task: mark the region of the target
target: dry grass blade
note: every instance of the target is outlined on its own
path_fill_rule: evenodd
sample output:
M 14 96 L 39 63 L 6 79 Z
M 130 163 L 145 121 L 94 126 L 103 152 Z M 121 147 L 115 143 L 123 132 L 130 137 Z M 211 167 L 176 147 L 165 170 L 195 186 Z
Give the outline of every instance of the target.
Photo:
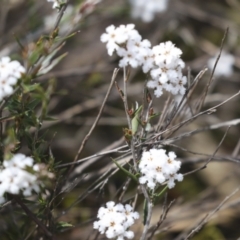
M 214 215 L 218 212 L 225 203 L 234 195 L 239 191 L 239 188 L 236 189 L 221 202 L 215 209 L 204 217 L 197 225 L 184 239 L 185 240 L 189 239 L 195 235 L 213 216 Z
M 104 99 L 101 107 L 94 123 L 88 133 L 85 137 L 74 159 L 74 162 L 76 162 L 84 147 L 87 142 L 88 139 L 97 125 L 98 122 L 100 118 L 102 113 L 107 100 L 111 90 L 116 78 L 118 71 L 118 69 L 115 69 L 113 73 L 112 79 L 110 83 L 109 88 Z
M 189 175 L 196 172 L 201 170 L 205 168 L 206 168 L 209 163 L 214 157 L 220 148 L 224 140 L 225 139 L 228 132 L 230 128 L 229 126 L 225 133 L 223 137 L 215 150 L 213 154 L 206 162 L 203 166 L 196 169 L 192 171 L 185 174 L 184 173 L 185 177 L 187 175 Z
M 198 109 L 199 112 L 200 110 L 201 109 L 203 105 L 209 90 L 209 88 L 213 80 L 214 73 L 222 53 L 224 43 L 228 33 L 228 27 L 225 32 L 221 43 L 220 50 L 220 51 L 215 62 L 210 78 L 206 86 L 202 96 L 200 99 Z
M 238 92 L 226 100 L 217 105 L 206 110 L 197 114 L 190 118 L 189 118 L 186 120 L 167 129 L 161 132 L 156 134 L 154 137 L 150 138 L 150 140 L 158 138 L 158 137 L 164 133 L 178 129 L 188 123 L 196 119 L 200 116 L 204 115 L 205 114 L 210 114 L 216 111 L 216 109 L 223 105 L 229 101 L 236 97 L 240 94 L 240 91 Z
M 163 207 L 163 211 L 161 215 L 159 220 L 155 226 L 152 227 L 154 228 L 149 230 L 152 231 L 149 237 L 148 236 L 148 240 L 151 240 L 154 236 L 157 231 L 160 227 L 166 218 L 169 211 L 173 204 L 174 204 L 175 200 L 171 201 L 167 207 L 166 201 L 167 199 L 167 193 L 165 196 L 165 201 Z

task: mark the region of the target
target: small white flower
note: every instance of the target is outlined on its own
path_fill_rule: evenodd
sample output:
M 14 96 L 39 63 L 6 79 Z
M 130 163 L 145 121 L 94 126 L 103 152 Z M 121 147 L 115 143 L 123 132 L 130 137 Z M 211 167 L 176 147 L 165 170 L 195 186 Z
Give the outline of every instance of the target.
M 108 41 L 116 42 L 119 36 L 118 37 L 119 33 L 117 32 L 119 32 L 114 25 L 111 25 L 106 28 L 106 33 L 103 33 L 100 38 L 101 41 L 104 42 L 110 42 Z
M 176 156 L 174 152 L 169 152 L 168 156 L 165 150 L 161 149 L 151 149 L 148 151 L 143 152 L 141 160 L 139 164 L 139 168 L 142 175 L 139 179 L 140 184 L 147 184 L 148 187 L 153 190 L 156 186 L 158 184 L 162 184 L 167 181 L 168 187 L 172 189 L 175 185 L 174 180 L 182 181 L 183 179 L 183 175 L 181 174 L 176 174 L 179 170 L 181 165 L 180 161 L 175 160 Z
M 140 18 L 145 22 L 150 22 L 154 19 L 154 15 L 157 13 L 165 11 L 167 9 L 168 1 L 169 0 L 147 0 L 149 1 L 143 0 L 130 0 L 130 3 L 132 7 L 131 9 L 131 13 L 132 17 L 136 18 Z
M 123 41 L 124 37 L 120 32 L 118 28 L 114 28 L 116 27 L 113 25 L 110 26 L 106 28 L 106 33 L 103 33 L 100 38 L 101 41 L 107 43 L 108 54 L 111 56 L 115 50 L 117 50 L 119 47 L 118 43 L 122 41 Z
M 49 2 L 53 2 L 53 4 L 52 8 L 55 9 L 55 8 L 58 9 L 60 8 L 61 2 L 60 1 L 62 0 L 46 0 Z
M 139 214 L 137 212 L 133 212 L 133 208 L 129 205 L 127 204 L 124 206 L 121 204 L 114 205 L 116 204 L 112 201 L 107 203 L 107 207 L 101 207 L 98 212 L 97 216 L 99 220 L 93 223 L 93 227 L 94 229 L 98 229 L 101 234 L 105 234 L 108 239 L 115 238 L 117 237 L 118 240 L 126 238 L 131 239 L 135 236 L 133 232 L 128 230 L 129 227 L 134 224 L 134 221 L 139 218 Z
M 144 52 L 144 53 L 140 54 L 142 55 L 142 58 L 140 60 L 141 66 L 142 64 L 142 69 L 144 73 L 148 73 L 147 72 L 155 67 L 154 54 L 151 48 L 146 48 Z
M 141 66 L 144 73 L 149 72 L 151 77 L 148 82 L 147 86 L 154 89 L 154 94 L 159 98 L 163 93 L 163 89 L 175 95 L 177 94 L 184 95 L 186 90 L 185 85 L 187 81 L 186 77 L 182 75 L 182 69 L 185 65 L 181 58 L 182 51 L 178 48 L 170 41 L 165 42 L 151 48 L 151 44 L 147 39 L 143 40 L 140 34 L 134 28 L 134 24 L 129 24 L 127 25 L 120 25 L 118 28 L 113 25 L 106 28 L 106 33 L 103 33 L 100 38 L 103 43 L 105 41 L 109 56 L 112 55 L 115 50 L 119 57 L 120 56 L 119 66 L 123 68 L 129 66 L 136 68 Z
M 186 77 L 182 75 L 182 69 L 185 65 L 180 57 L 182 53 L 180 49 L 175 47 L 175 46 L 172 42 L 168 41 L 169 42 L 161 43 L 158 45 L 153 47 L 152 51 L 152 55 L 154 60 L 154 66 L 150 70 L 151 79 L 147 85 L 150 88 L 154 88 L 154 93 L 156 97 L 160 97 L 163 93 L 163 88 L 174 95 L 179 94 L 183 95 L 186 90 L 184 86 L 187 82 Z
M 13 87 L 17 82 L 17 81 L 25 71 L 25 68 L 17 61 L 11 61 L 11 60 L 7 55 L 6 57 L 2 57 L 0 60 L 0 101 L 5 97 L 11 95 L 14 91 Z
M 126 218 L 125 221 L 124 226 L 127 228 L 132 225 L 133 225 L 135 220 L 139 218 L 139 214 L 137 212 L 133 212 L 133 209 L 131 205 L 127 204 L 125 206 L 125 212 L 124 210 L 125 218 Z
M 133 24 L 129 24 L 125 25 L 120 25 L 118 28 L 118 30 L 121 36 L 121 39 L 119 36 L 117 43 L 122 44 L 128 40 L 133 40 L 140 41 L 142 38 L 140 34 L 139 34 L 137 30 L 133 29 L 135 28 L 135 25 Z
M 103 33 L 100 38 L 101 41 L 105 43 L 108 51 L 108 54 L 111 56 L 115 50 L 119 50 L 122 45 L 126 45 L 128 40 L 129 41 L 132 40 L 137 42 L 141 41 L 141 37 L 137 30 L 134 29 L 135 25 L 133 24 L 130 24 L 126 25 L 121 25 L 118 27 L 113 26 L 115 25 L 110 25 L 110 26 L 106 28 L 106 33 Z M 133 49 L 124 49 L 127 51 L 133 51 Z
M 118 55 L 122 57 L 122 58 L 119 62 L 119 66 L 121 67 L 125 67 L 129 65 L 134 68 L 137 68 L 139 66 L 139 62 L 137 58 L 136 60 L 136 53 L 131 49 L 127 50 L 123 48 L 119 48 L 118 51 Z
M 27 168 L 31 168 L 36 170 L 40 168 L 33 164 L 33 159 L 22 154 L 16 154 L 9 160 L 4 160 L 3 164 L 3 168 L 0 172 L 0 197 L 2 201 L 4 198 L 4 193 L 18 194 L 22 192 L 24 196 L 30 196 L 32 193 L 32 191 L 39 192 L 40 190 L 39 183 L 37 179 L 36 175 L 33 174 L 27 171 Z
M 183 179 L 183 175 L 182 174 L 178 174 L 174 173 L 174 174 L 169 175 L 167 184 L 169 189 L 173 188 L 175 186 L 175 182 L 174 182 L 175 180 L 180 181 L 184 180 Z
M 155 53 L 155 59 L 156 65 L 157 65 L 164 62 L 167 64 L 173 63 L 175 60 L 179 59 L 182 53 L 182 51 L 178 48 L 176 48 L 174 44 L 170 41 L 168 41 L 164 43 L 161 43 L 153 48 L 153 52 Z

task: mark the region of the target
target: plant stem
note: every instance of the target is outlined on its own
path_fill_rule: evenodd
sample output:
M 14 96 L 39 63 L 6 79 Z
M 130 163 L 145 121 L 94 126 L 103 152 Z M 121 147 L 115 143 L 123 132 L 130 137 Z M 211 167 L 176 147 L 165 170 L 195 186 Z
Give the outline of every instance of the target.
M 12 195 L 14 199 L 21 207 L 25 212 L 38 226 L 48 237 L 53 237 L 52 233 L 48 231 L 48 230 L 44 224 L 36 217 L 22 201 L 18 196 L 14 195 Z

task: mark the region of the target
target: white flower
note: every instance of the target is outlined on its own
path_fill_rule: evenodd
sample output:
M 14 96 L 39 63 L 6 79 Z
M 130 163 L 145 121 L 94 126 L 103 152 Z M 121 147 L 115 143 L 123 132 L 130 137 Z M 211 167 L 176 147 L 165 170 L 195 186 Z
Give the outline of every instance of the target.
M 93 223 L 93 227 L 94 229 L 98 229 L 101 234 L 105 234 L 108 239 L 115 238 L 119 240 L 126 238 L 131 239 L 135 236 L 133 232 L 128 230 L 129 227 L 134 224 L 134 221 L 139 218 L 139 214 L 137 212 L 133 212 L 133 208 L 128 204 L 124 205 L 120 204 L 115 205 L 115 203 L 111 201 L 111 202 L 106 203 L 107 207 L 101 207 L 98 212 L 97 216 L 99 220 Z
M 181 181 L 183 180 L 183 175 L 181 174 L 177 174 L 176 173 L 169 175 L 169 176 L 167 184 L 169 189 L 172 189 L 175 185 L 175 184 L 174 180 Z
M 2 57 L 0 61 L 0 74 L 2 78 L 9 78 L 7 77 L 19 78 L 21 77 L 21 73 L 24 73 L 25 71 L 25 70 L 18 61 L 11 61 L 11 60 L 8 56 L 6 57 Z
M 119 62 L 119 66 L 121 67 L 125 67 L 129 65 L 134 68 L 135 68 L 139 66 L 139 62 L 137 58 L 136 57 L 136 53 L 131 49 L 127 50 L 123 48 L 119 48 L 118 51 L 118 55 L 122 57 L 122 58 Z
M 119 47 L 120 46 L 116 43 L 120 43 L 125 40 L 125 36 L 121 34 L 120 30 L 113 25 L 110 26 L 106 28 L 106 33 L 103 33 L 100 38 L 101 41 L 107 43 L 108 54 L 111 56 L 115 50 L 117 50 Z
M 161 43 L 153 48 L 153 52 L 155 53 L 155 59 L 156 65 L 157 65 L 164 62 L 167 64 L 173 63 L 176 59 L 179 59 L 182 53 L 182 51 L 178 48 L 176 48 L 174 44 L 170 41 L 168 41 L 164 43 Z
M 233 65 L 235 61 L 234 56 L 225 52 L 222 52 L 219 60 L 216 67 L 214 74 L 217 76 L 223 76 L 227 77 L 232 75 L 233 71 Z M 217 57 L 214 57 L 208 60 L 208 67 L 212 70 L 213 70 Z
M 126 203 L 124 211 L 125 217 L 125 221 L 124 226 L 127 228 L 134 224 L 135 219 L 138 219 L 139 218 L 139 214 L 137 212 L 133 212 L 133 209 L 131 205 L 127 204 Z
M 155 188 L 157 184 L 162 184 L 167 181 L 168 187 L 172 189 L 175 185 L 174 180 L 182 181 L 183 179 L 183 175 L 181 174 L 176 174 L 179 170 L 181 165 L 180 161 L 175 160 L 176 156 L 174 152 L 169 152 L 168 156 L 165 150 L 161 149 L 151 149 L 148 151 L 143 152 L 141 160 L 139 164 L 139 168 L 142 176 L 138 179 L 141 184 L 147 184 L 147 185 L 150 189 L 154 189 Z
M 145 56 L 150 53 L 148 52 L 149 48 L 150 50 L 151 44 L 147 39 L 141 41 L 141 39 L 135 39 L 137 38 L 128 40 L 127 45 L 127 49 L 130 49 L 138 55 L 139 55 L 139 58 L 143 57 L 141 56 Z
M 141 63 L 143 72 L 146 73 L 150 70 L 154 68 L 155 66 L 155 59 L 154 61 L 155 56 L 152 49 L 150 48 L 146 48 L 143 50 L 145 50 L 142 54 L 141 53 L 142 57 L 140 61 Z
M 178 48 L 170 41 L 165 42 L 151 48 L 151 43 L 146 39 L 142 40 L 141 35 L 134 28 L 134 24 L 130 24 L 126 25 L 120 25 L 118 28 L 113 25 L 106 28 L 106 33 L 103 33 L 100 38 L 102 42 L 105 42 L 109 55 L 112 55 L 115 50 L 117 55 L 121 57 L 118 65 L 123 68 L 129 66 L 136 68 L 141 66 L 144 73 L 149 72 L 151 77 L 148 82 L 147 86 L 154 89 L 154 94 L 159 98 L 163 93 L 163 89 L 175 95 L 177 94 L 184 95 L 186 90 L 185 85 L 187 81 L 186 77 L 182 73 L 182 69 L 185 65 L 181 58 L 182 51 Z
M 155 81 L 153 80 L 151 80 L 147 82 L 147 86 L 148 88 L 152 88 L 154 89 L 154 93 L 156 97 L 160 97 L 163 93 L 163 89 L 164 85 L 160 82 L 155 80 Z
M 26 167 L 27 166 L 32 167 L 33 165 L 33 159 L 29 157 L 27 157 L 23 154 L 19 154 L 21 153 L 14 155 L 10 161 L 5 161 L 4 160 L 3 165 L 5 168 L 14 167 L 22 168 L 22 169 Z
M 157 13 L 165 11 L 167 9 L 168 1 L 169 0 L 147 0 L 149 1 L 143 0 L 130 0 L 130 3 L 132 7 L 131 9 L 131 13 L 132 17 L 136 18 L 140 18 L 145 22 L 149 22 L 153 20 L 154 19 L 154 15 Z
M 61 4 L 60 0 L 46 0 L 49 2 L 53 2 L 53 4 L 52 8 L 55 9 L 53 8 L 59 9 Z
M 164 84 L 168 82 L 168 81 L 175 82 L 178 76 L 178 74 L 176 70 L 169 65 L 165 64 L 166 63 L 162 63 L 160 64 L 159 64 L 158 68 L 156 68 L 150 71 L 151 76 L 152 78 L 157 80 L 162 84 Z
M 152 57 L 154 60 L 154 66 L 150 70 L 151 79 L 147 85 L 150 88 L 154 88 L 154 93 L 156 97 L 160 97 L 163 93 L 163 88 L 174 95 L 179 94 L 183 95 L 186 90 L 184 86 L 187 82 L 186 77 L 182 75 L 182 69 L 185 65 L 181 58 L 182 51 L 178 48 L 176 48 L 172 42 L 168 41 L 169 42 L 161 43 L 158 45 L 153 47 L 152 52 Z
M 17 81 L 25 71 L 25 68 L 17 61 L 10 61 L 12 60 L 8 57 L 2 57 L 0 60 L 0 101 L 5 97 L 10 95 L 12 94 L 14 90 L 13 87 L 17 82 Z
M 27 171 L 27 168 L 38 170 L 36 163 L 34 166 L 33 161 L 34 163 L 33 159 L 22 154 L 16 154 L 9 160 L 4 160 L 3 165 L 3 169 L 0 170 L 0 201 L 1 203 L 4 199 L 4 193 L 18 194 L 22 192 L 24 196 L 31 196 L 33 189 L 36 193 L 40 191 L 39 183 L 37 180 L 37 176 Z
M 140 41 L 141 39 L 141 37 L 138 32 L 134 29 L 135 25 L 133 24 L 130 24 L 126 25 L 120 25 L 120 26 L 116 28 L 114 25 L 110 25 L 110 26 L 106 28 L 106 33 L 103 33 L 100 38 L 100 39 L 102 42 L 106 42 L 106 46 L 108 50 L 108 54 L 111 56 L 116 49 L 117 51 L 120 47 L 119 45 L 125 44 L 128 40 L 136 40 Z
M 128 40 L 133 40 L 140 41 L 142 37 L 141 36 L 138 32 L 138 31 L 134 29 L 135 27 L 135 25 L 133 24 L 128 24 L 126 25 L 120 25 L 118 28 L 120 34 L 122 35 L 121 38 L 119 37 L 118 43 L 121 44 L 127 41 Z

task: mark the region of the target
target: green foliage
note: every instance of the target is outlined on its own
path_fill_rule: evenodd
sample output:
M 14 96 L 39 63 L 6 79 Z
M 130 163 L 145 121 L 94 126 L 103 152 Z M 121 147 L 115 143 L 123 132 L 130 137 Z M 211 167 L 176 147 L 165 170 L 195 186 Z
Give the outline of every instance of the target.
M 75 227 L 70 223 L 62 221 L 59 222 L 58 221 L 56 227 L 59 232 L 60 232 L 69 228 Z
M 137 183 L 138 183 L 138 178 L 134 175 L 119 164 L 118 163 L 118 162 L 113 159 L 112 160 L 121 171 L 122 171 L 129 177 Z

